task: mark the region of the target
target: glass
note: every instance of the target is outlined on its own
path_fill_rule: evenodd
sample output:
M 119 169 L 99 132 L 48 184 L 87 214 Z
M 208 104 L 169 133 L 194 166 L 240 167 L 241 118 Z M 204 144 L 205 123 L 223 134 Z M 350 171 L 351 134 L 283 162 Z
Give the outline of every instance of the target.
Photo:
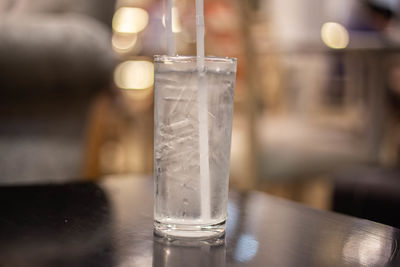
M 155 70 L 154 158 L 154 178 L 155 182 L 154 209 L 154 221 L 155 233 L 162 236 L 174 237 L 207 238 L 223 235 L 225 230 L 225 223 L 227 216 L 228 187 L 234 92 L 236 72 L 236 59 L 228 58 L 206 57 L 204 75 L 200 77 L 197 67 L 196 57 L 182 56 L 154 56 Z M 208 136 L 208 154 L 209 176 L 207 181 L 201 179 L 200 152 L 205 149 L 201 147 L 201 134 L 200 119 L 202 114 L 207 114 Z M 201 104 L 200 95 L 205 93 L 207 106 Z M 208 186 L 204 187 L 205 181 Z
M 165 238 L 159 238 L 155 237 L 153 244 L 153 267 L 174 267 L 178 266 L 183 267 L 226 267 L 226 246 L 223 238 L 210 241 L 199 241 L 175 240 L 171 242 L 165 240 Z

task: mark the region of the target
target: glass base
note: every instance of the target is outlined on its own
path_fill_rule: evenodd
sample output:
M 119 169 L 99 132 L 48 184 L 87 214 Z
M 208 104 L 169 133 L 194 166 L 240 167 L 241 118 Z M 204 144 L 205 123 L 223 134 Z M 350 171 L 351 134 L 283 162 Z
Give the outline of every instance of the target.
M 163 223 L 155 220 L 154 223 L 154 231 L 155 235 L 162 237 L 173 239 L 188 239 L 205 240 L 222 237 L 225 233 L 225 226 L 226 222 L 225 220 L 219 223 L 210 225 L 196 225 Z

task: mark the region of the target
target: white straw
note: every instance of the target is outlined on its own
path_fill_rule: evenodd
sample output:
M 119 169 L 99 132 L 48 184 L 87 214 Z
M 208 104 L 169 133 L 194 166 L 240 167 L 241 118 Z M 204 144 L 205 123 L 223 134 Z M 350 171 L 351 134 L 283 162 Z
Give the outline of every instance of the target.
M 167 5 L 166 10 L 165 21 L 167 32 L 167 43 L 168 55 L 170 56 L 174 56 L 176 55 L 175 46 L 175 41 L 172 26 L 172 16 L 173 0 L 167 0 Z
M 197 65 L 199 72 L 203 71 L 204 67 L 204 57 L 205 53 L 204 44 L 204 27 L 205 29 L 204 22 L 204 5 L 203 0 L 196 0 L 196 38 L 197 58 Z
M 208 128 L 208 115 L 207 94 L 207 90 L 204 69 L 204 5 L 203 0 L 196 0 L 196 36 L 197 58 L 198 80 L 198 91 L 199 111 L 198 109 L 199 117 L 199 141 L 200 163 L 200 177 L 201 217 L 205 222 L 211 218 L 210 189 L 209 155 Z

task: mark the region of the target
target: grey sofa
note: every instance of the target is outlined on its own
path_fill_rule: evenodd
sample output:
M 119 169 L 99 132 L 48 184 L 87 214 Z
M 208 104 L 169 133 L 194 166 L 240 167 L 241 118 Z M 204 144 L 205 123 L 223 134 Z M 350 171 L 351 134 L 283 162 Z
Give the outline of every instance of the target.
M 114 66 L 114 57 L 110 46 L 111 30 L 111 21 L 115 4 L 113 0 L 102 1 L 86 0 L 87 1 L 67 0 L 8 1 L 3 0 L 0 5 L 0 183 L 53 182 L 59 180 L 71 180 L 82 176 L 83 149 L 85 141 L 88 114 L 91 104 L 99 93 L 110 88 L 112 73 Z

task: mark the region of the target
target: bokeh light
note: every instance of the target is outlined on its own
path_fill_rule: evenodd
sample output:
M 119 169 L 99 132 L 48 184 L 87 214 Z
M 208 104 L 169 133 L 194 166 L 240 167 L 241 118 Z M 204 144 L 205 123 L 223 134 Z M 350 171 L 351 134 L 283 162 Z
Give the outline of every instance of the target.
M 155 1 L 153 0 L 117 0 L 117 6 L 133 6 L 140 7 L 144 6 L 149 5 L 153 2 Z
M 247 234 L 242 234 L 239 238 L 235 252 L 234 257 L 237 261 L 242 262 L 247 262 L 254 258 L 254 257 L 257 253 L 259 245 L 257 240 L 256 239 L 256 238 L 251 235 Z
M 137 42 L 137 35 L 135 34 L 128 34 L 130 35 L 124 34 L 118 34 L 114 33 L 112 37 L 112 46 L 115 52 L 127 52 L 131 51 L 136 44 Z
M 326 22 L 328 23 L 324 23 L 321 29 L 321 37 L 326 46 L 327 46 L 334 49 L 342 49 L 347 47 L 349 42 L 349 34 L 345 27 L 338 23 L 334 22 Z
M 376 232 L 376 236 L 363 235 L 362 233 L 356 233 L 350 236 L 345 242 L 343 248 L 343 256 L 347 262 L 353 263 L 357 263 L 357 265 L 366 266 L 385 266 L 391 256 L 392 250 L 392 244 L 387 242 L 388 238 L 389 239 L 386 232 L 374 229 Z
M 140 32 L 145 29 L 149 21 L 149 15 L 147 11 L 141 8 L 125 7 L 120 7 L 115 13 L 113 18 L 112 25 L 114 31 L 120 33 L 136 33 Z
M 124 89 L 146 89 L 152 86 L 154 82 L 154 66 L 152 62 L 146 61 L 126 61 L 119 64 L 116 68 L 114 74 L 114 79 L 115 83 L 119 88 Z

